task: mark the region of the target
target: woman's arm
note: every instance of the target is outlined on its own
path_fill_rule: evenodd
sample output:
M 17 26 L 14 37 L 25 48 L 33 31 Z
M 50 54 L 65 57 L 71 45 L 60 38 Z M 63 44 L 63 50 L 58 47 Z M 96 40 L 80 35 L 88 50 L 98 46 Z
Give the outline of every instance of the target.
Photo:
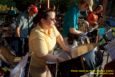
M 68 44 L 67 45 L 62 36 L 55 26 L 53 26 L 54 32 L 55 32 L 56 40 L 56 41 L 64 51 L 69 51 L 70 50 Z
M 62 34 L 59 34 L 56 39 L 57 41 L 57 42 L 64 51 L 69 51 L 70 50 L 68 44 L 66 45 L 64 40 L 62 36 L 60 35 Z
M 61 62 L 65 61 L 65 59 L 51 54 L 48 54 L 46 55 L 38 58 L 40 58 L 50 62 Z

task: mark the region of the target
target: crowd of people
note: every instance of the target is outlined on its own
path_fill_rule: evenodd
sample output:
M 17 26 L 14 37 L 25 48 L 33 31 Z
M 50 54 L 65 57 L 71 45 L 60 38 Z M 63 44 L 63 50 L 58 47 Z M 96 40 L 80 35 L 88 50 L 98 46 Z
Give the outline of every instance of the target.
M 63 49 L 63 51 L 69 54 L 71 53 L 71 49 L 73 48 L 69 47 L 72 45 L 76 47 L 80 45 L 78 44 L 82 44 L 79 41 L 79 37 L 87 35 L 88 36 L 94 38 L 90 38 L 90 41 L 97 44 L 99 41 L 104 35 L 105 30 L 99 31 L 98 29 L 99 27 L 103 27 L 104 22 L 103 21 L 103 14 L 102 16 L 103 7 L 102 5 L 98 5 L 97 7 L 93 9 L 93 4 L 94 4 L 93 0 L 79 0 L 79 2 L 77 3 L 73 3 L 73 5 L 69 7 L 69 9 L 65 12 L 64 17 L 64 22 L 62 30 L 62 34 L 56 27 L 56 13 L 55 8 L 57 7 L 46 8 L 48 7 L 42 8 L 42 5 L 38 10 L 38 8 L 35 4 L 31 4 L 27 9 L 27 10 L 18 15 L 16 22 L 15 37 L 19 37 L 22 42 L 24 47 L 24 51 L 22 55 L 23 56 L 27 54 L 28 52 L 31 54 L 31 58 L 29 67 L 30 75 L 33 77 L 52 77 L 52 75 L 48 67 L 46 62 L 48 61 L 55 62 L 61 62 L 65 61 L 65 59 L 55 55 L 53 55 L 55 47 L 57 44 L 58 42 L 59 46 Z M 92 51 L 82 56 L 86 57 L 85 58 L 87 62 L 90 67 L 90 69 L 94 69 L 96 65 L 95 58 L 95 52 Z M 85 24 L 85 31 L 81 30 L 80 31 L 80 22 L 83 21 L 83 23 L 81 23 L 81 25 Z M 93 29 L 94 28 L 95 30 L 91 32 L 87 32 Z M 81 13 L 84 12 L 85 14 L 85 15 Z M 79 18 L 81 17 L 82 19 Z

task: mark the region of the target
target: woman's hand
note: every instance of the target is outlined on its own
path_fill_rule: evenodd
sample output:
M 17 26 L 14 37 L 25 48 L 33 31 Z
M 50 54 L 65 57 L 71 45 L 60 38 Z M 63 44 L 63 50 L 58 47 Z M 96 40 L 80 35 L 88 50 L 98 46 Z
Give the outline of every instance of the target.
M 66 52 L 70 52 L 70 49 L 68 45 L 66 46 L 62 49 Z

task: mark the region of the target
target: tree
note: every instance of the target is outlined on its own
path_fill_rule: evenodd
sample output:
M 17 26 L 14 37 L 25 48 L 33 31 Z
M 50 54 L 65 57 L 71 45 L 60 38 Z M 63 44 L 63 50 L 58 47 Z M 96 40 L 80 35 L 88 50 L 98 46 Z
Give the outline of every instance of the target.
M 2 1 L 4 0 L 0 0 L 0 4 L 3 5 L 11 6 L 15 6 L 15 2 L 12 0 L 6 0 Z
M 31 4 L 33 4 L 37 1 L 35 0 L 14 0 L 15 4 L 16 2 L 16 7 L 19 11 L 23 11 L 27 9 L 27 7 Z

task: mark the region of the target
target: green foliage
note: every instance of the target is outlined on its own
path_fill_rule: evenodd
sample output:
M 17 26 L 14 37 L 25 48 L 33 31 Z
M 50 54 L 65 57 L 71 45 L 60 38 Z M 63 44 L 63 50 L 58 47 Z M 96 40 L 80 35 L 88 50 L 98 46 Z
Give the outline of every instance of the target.
M 0 0 L 0 4 L 3 5 L 11 6 L 15 6 L 15 2 L 12 0 Z
M 9 10 L 11 6 L 15 7 L 15 2 L 12 0 L 0 0 L 0 12 L 5 12 Z
M 20 10 L 25 10 L 30 3 L 32 3 L 39 4 L 39 1 L 41 3 L 45 3 L 46 1 L 47 0 L 0 0 L 0 5 L 4 5 L 6 9 L 6 5 L 7 7 L 11 6 L 15 6 Z M 52 2 L 50 3 L 54 3 L 58 9 L 61 9 L 59 10 L 63 9 L 64 12 L 72 3 L 72 2 L 73 1 L 74 1 L 73 3 L 75 3 L 75 1 L 78 1 L 78 0 L 49 0 Z M 36 3 L 36 1 L 38 1 L 38 3 Z M 23 6 L 23 8 L 21 7 L 19 6 Z M 3 6 L 2 7 L 3 9 Z
M 25 11 L 27 9 L 28 5 L 30 5 L 32 3 L 37 3 L 35 1 L 37 0 L 14 0 L 14 1 L 16 4 L 16 8 L 20 11 Z

